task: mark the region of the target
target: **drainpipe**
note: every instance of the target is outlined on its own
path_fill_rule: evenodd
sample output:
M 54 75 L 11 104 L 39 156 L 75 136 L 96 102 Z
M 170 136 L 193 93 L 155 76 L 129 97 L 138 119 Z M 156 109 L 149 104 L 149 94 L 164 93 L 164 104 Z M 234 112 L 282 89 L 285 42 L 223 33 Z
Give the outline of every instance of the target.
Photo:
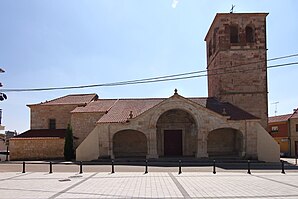
M 291 125 L 290 121 L 294 114 L 296 114 L 298 110 L 298 108 L 294 109 L 293 108 L 293 113 L 291 115 L 288 120 L 288 131 L 290 146 L 289 144 L 290 150 L 290 156 L 292 156 L 292 150 L 291 146 L 292 148 L 291 137 Z M 296 156 L 296 152 L 295 150 L 294 156 Z

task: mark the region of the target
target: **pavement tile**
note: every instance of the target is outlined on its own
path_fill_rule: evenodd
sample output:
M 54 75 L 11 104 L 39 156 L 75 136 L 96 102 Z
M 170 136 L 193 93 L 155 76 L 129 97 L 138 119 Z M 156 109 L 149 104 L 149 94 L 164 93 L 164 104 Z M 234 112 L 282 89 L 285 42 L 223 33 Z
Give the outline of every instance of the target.
M 53 173 L 53 174 L 38 172 L 17 173 L 11 172 L 0 172 L 0 198 L 68 198 L 132 198 L 191 198 L 208 199 L 221 198 L 225 199 L 229 198 L 248 198 L 252 199 L 261 198 L 285 198 L 289 199 L 298 198 L 298 173 L 288 173 L 284 174 L 278 173 L 258 173 L 250 175 L 245 173 L 226 172 L 214 174 L 210 172 L 184 172 L 180 175 L 176 172 L 150 172 L 146 175 L 141 172 L 119 172 L 112 174 L 105 172 L 93 172 L 80 174 L 74 173 Z

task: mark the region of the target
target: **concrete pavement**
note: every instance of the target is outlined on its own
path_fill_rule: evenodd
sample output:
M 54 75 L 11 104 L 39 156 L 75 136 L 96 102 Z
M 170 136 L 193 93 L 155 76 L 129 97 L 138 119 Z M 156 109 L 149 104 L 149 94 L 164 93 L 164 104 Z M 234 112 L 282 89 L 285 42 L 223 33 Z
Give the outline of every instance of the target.
M 65 173 L 61 172 L 52 174 L 40 172 L 18 173 L 10 172 L 0 173 L 0 198 L 99 198 L 209 198 L 287 198 L 298 198 L 298 173 L 289 173 L 285 174 L 277 173 L 258 173 L 250 175 L 245 173 L 233 172 L 225 172 L 214 174 L 210 172 L 184 172 L 180 175 L 176 172 L 149 172 L 147 175 L 139 172 L 119 172 L 114 174 L 103 172 L 90 172 L 81 174 L 75 173 Z

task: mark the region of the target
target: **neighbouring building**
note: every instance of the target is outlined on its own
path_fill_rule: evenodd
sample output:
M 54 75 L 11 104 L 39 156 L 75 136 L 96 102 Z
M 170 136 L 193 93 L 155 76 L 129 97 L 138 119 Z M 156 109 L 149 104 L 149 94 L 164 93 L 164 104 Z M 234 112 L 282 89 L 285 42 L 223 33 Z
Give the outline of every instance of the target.
M 173 157 L 194 157 L 198 158 L 221 157 L 234 157 L 274 162 L 279 161 L 279 146 L 266 130 L 268 119 L 266 43 L 266 19 L 267 13 L 221 13 L 216 15 L 205 39 L 207 48 L 208 82 L 208 97 L 197 97 L 187 98 L 180 95 L 176 89 L 173 95 L 167 98 L 100 99 L 96 94 L 86 94 L 70 95 L 37 104 L 29 105 L 31 113 L 31 129 L 11 140 L 11 159 L 34 159 L 62 157 L 63 150 L 59 148 L 64 139 L 66 126 L 70 124 L 73 130 L 76 153 L 76 159 L 85 161 L 101 158 L 110 158 L 137 157 L 148 158 Z
M 294 157 L 294 156 L 298 157 L 298 109 L 294 109 L 293 113 L 291 114 L 281 115 L 277 116 L 269 117 L 268 128 L 269 128 L 269 132 L 271 135 L 277 142 L 280 146 L 280 152 L 282 156 L 290 156 Z

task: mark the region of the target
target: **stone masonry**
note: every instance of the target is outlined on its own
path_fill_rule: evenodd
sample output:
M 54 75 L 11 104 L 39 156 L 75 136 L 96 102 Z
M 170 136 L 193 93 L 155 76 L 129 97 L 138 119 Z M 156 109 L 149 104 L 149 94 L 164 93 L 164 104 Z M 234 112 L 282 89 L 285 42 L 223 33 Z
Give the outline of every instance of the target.
M 49 127 L 49 119 L 55 119 L 56 121 L 56 129 L 66 129 L 68 124 L 70 124 L 71 115 L 71 111 L 75 109 L 78 105 L 29 105 L 31 112 L 31 129 L 48 129 Z
M 63 153 L 64 151 L 64 139 L 62 138 L 50 138 L 45 137 L 43 138 L 14 138 L 10 140 L 10 159 L 13 160 L 42 160 L 46 158 L 47 159 L 60 159 L 64 157 Z

